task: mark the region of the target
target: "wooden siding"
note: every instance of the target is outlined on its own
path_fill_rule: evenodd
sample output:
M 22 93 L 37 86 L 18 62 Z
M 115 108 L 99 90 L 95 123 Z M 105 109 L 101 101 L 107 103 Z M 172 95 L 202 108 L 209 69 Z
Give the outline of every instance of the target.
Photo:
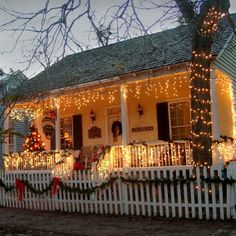
M 226 44 L 222 50 L 217 57 L 215 61 L 213 66 L 217 69 L 218 69 L 225 74 L 231 78 L 232 82 L 233 96 L 234 96 L 233 100 L 234 104 L 234 109 L 236 112 L 236 37 L 233 35 L 231 35 L 231 36 Z M 236 119 L 236 117 L 235 116 L 234 119 L 234 123 Z

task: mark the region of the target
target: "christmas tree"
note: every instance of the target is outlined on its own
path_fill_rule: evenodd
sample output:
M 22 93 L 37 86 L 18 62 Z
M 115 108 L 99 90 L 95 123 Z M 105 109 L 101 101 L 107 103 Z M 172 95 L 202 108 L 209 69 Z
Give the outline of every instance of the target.
M 37 129 L 33 124 L 30 128 L 29 134 L 26 139 L 24 144 L 23 145 L 25 150 L 30 152 L 39 151 L 44 151 L 45 149 L 45 145 L 41 138 L 40 134 L 39 134 Z

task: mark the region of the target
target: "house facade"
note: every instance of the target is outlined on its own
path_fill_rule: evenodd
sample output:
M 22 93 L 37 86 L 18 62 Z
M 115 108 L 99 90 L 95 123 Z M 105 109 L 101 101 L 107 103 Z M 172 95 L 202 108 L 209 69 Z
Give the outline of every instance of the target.
M 17 117 L 17 110 L 26 110 L 28 115 L 34 117 L 33 123 L 37 128 L 45 144 L 46 150 L 52 150 L 69 149 L 80 150 L 84 147 L 103 145 L 110 145 L 117 147 L 140 144 L 151 145 L 148 155 L 155 159 L 158 155 L 158 163 L 163 165 L 169 155 L 176 158 L 170 163 L 187 164 L 192 163 L 191 154 L 191 148 L 188 141 L 191 137 L 191 104 L 189 64 L 191 60 L 191 34 L 187 25 L 151 35 L 135 38 L 122 42 L 68 56 L 26 82 L 24 88 L 25 99 L 16 106 L 15 117 Z M 212 49 L 211 84 L 212 140 L 220 140 L 220 136 L 235 138 L 235 122 L 236 68 L 235 62 L 236 56 L 235 46 L 236 40 L 230 27 L 223 21 L 221 31 L 217 34 Z M 131 155 L 141 156 L 146 154 L 142 149 L 133 150 Z M 222 161 L 222 156 L 214 153 L 213 164 Z M 162 154 L 164 162 L 159 160 Z
M 11 94 L 22 86 L 22 83 L 27 80 L 27 77 L 20 71 L 17 71 L 13 72 L 9 75 L 4 75 L 4 73 L 1 77 L 0 85 L 1 89 L 0 94 L 1 97 L 6 96 L 10 96 Z M 0 109 L 1 119 L 1 128 L 7 127 L 15 131 L 13 132 L 19 133 L 23 135 L 27 135 L 29 123 L 27 121 L 23 121 L 23 122 L 17 120 L 11 119 L 9 115 L 4 116 L 4 110 L 5 110 L 4 106 L 7 105 L 7 100 L 4 105 L 4 102 L 2 98 L 1 101 L 1 105 Z M 6 153 L 11 152 L 11 153 L 15 152 L 19 152 L 23 151 L 23 146 L 24 138 L 13 134 L 9 134 L 6 141 L 7 146 L 4 143 L 0 145 L 0 164 L 2 164 L 3 160 L 3 154 Z

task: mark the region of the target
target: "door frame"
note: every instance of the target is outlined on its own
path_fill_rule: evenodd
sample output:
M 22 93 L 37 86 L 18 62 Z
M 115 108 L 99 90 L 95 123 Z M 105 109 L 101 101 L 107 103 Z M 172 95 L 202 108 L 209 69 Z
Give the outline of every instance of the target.
M 106 123 L 105 128 L 106 132 L 105 130 L 106 134 L 106 142 L 109 146 L 110 145 L 109 134 L 110 136 L 109 131 L 110 131 L 108 127 L 109 125 L 109 119 L 107 118 L 117 117 L 117 115 L 120 119 L 121 121 L 121 106 L 119 105 L 115 105 L 111 106 L 106 106 L 105 109 L 105 121 Z M 109 109 L 113 109 L 111 108 L 120 108 L 120 112 L 119 115 L 116 114 L 108 116 L 107 112 L 108 112 Z

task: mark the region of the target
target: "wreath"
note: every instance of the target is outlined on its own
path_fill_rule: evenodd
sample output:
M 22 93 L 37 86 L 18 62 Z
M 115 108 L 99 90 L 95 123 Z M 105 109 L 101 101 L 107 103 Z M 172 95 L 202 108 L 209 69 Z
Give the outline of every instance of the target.
M 117 128 L 118 130 L 119 131 L 117 135 L 121 135 L 122 133 L 122 123 L 120 121 L 117 121 L 113 122 L 111 129 L 112 132 L 114 136 Z

